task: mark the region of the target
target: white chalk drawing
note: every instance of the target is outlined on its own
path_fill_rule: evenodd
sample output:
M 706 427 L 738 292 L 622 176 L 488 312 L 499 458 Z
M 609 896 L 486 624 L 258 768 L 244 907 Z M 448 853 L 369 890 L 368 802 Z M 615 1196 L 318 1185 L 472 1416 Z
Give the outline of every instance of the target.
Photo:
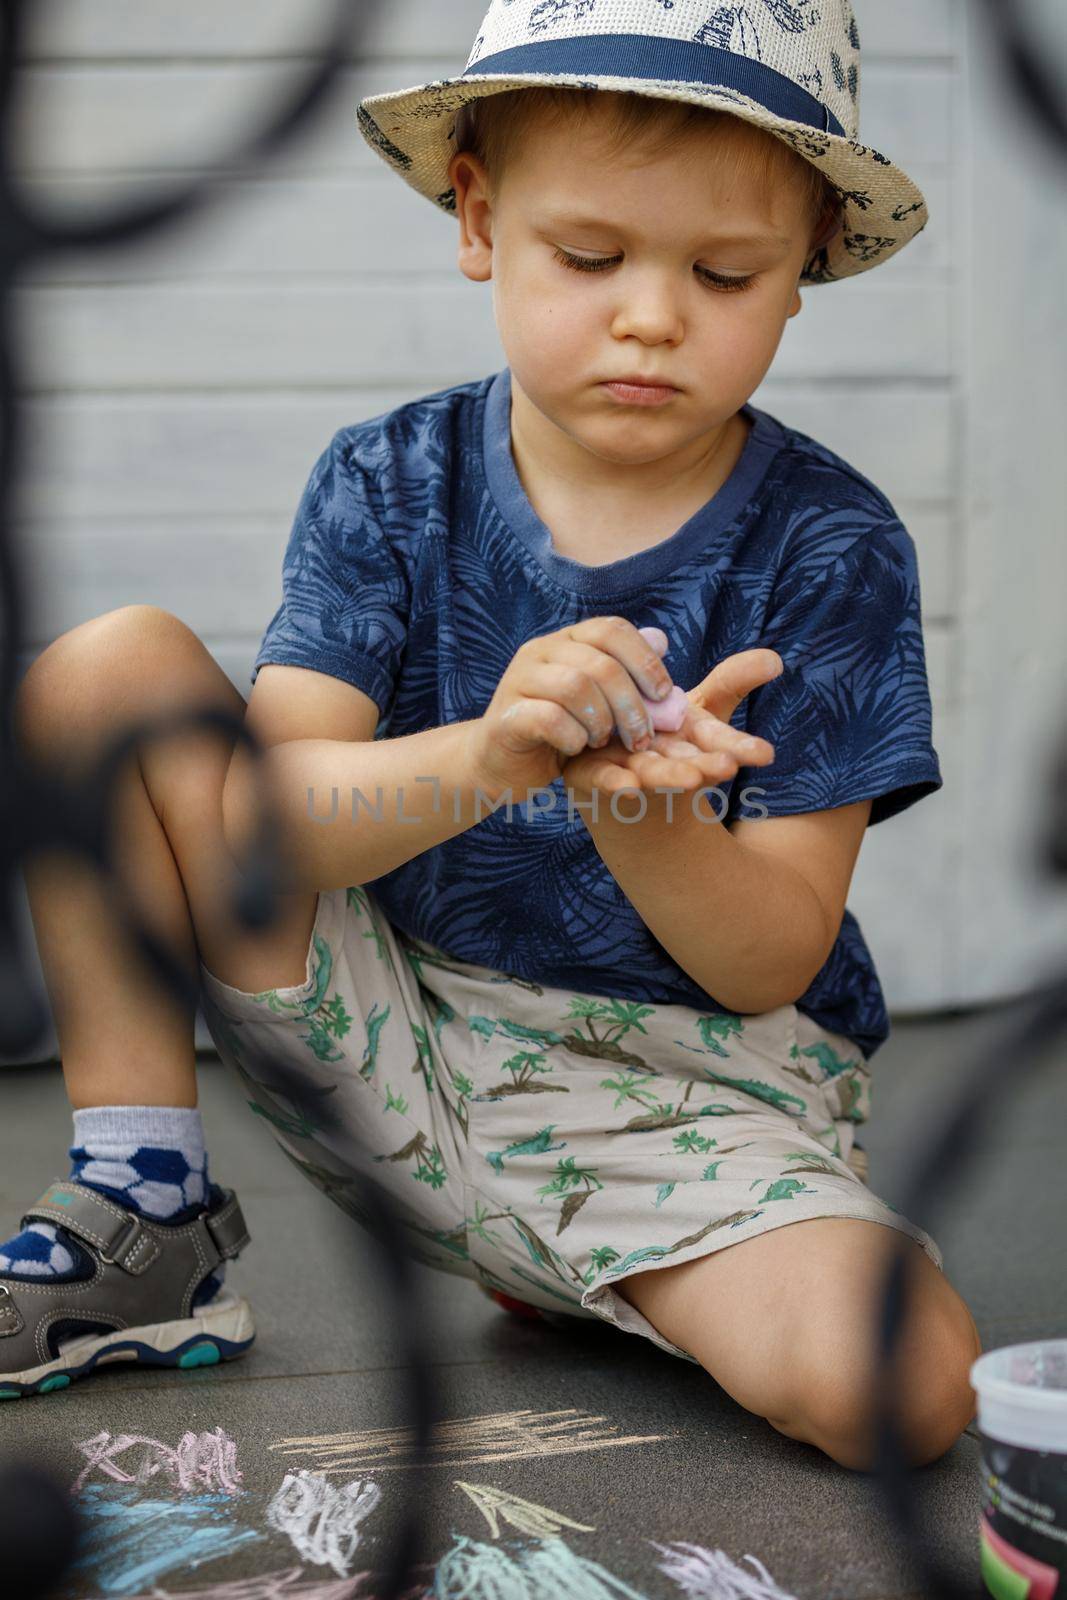
M 553 1537 L 559 1535 L 563 1527 L 585 1532 L 594 1532 L 595 1528 L 572 1520 L 564 1515 L 508 1492 L 485 1485 L 477 1485 L 455 1480 L 455 1486 L 465 1492 L 487 1521 L 493 1538 L 499 1538 L 499 1519 L 509 1524 L 519 1532 L 541 1537 Z
M 409 1595 L 439 1600 L 648 1600 L 597 1562 L 573 1552 L 560 1536 L 563 1529 L 592 1534 L 595 1528 L 503 1489 L 456 1479 L 454 1484 L 486 1519 L 492 1539 L 501 1539 L 501 1524 L 530 1539 L 529 1545 L 509 1548 L 454 1534 L 452 1548 L 436 1563 L 421 1561 L 411 1573 L 423 1575 Z M 362 1537 L 362 1525 L 382 1500 L 378 1483 L 358 1478 L 337 1487 L 323 1473 L 300 1469 L 288 1473 L 266 1508 L 265 1524 L 288 1537 L 305 1561 L 332 1567 L 339 1581 L 306 1580 L 302 1567 L 181 1592 L 181 1600 L 373 1600 L 374 1570 L 351 1574 L 348 1569 Z M 185 1432 L 176 1448 L 144 1435 L 100 1433 L 77 1444 L 87 1462 L 73 1489 L 78 1492 L 93 1473 L 123 1485 L 145 1484 L 162 1475 L 184 1496 L 206 1491 L 236 1494 L 241 1481 L 234 1443 L 220 1427 L 211 1432 Z M 559 1454 L 676 1437 L 667 1435 L 617 1437 L 605 1420 L 571 1410 L 543 1413 L 525 1411 L 455 1419 L 436 1429 L 430 1458 L 466 1451 L 483 1461 Z M 681 1541 L 665 1544 L 646 1540 L 660 1554 L 659 1568 L 689 1600 L 795 1600 L 753 1555 L 743 1556 L 756 1572 L 734 1563 L 724 1552 Z M 271 1448 L 324 1453 L 338 1471 L 337 1452 L 389 1457 L 379 1471 L 416 1464 L 412 1430 L 386 1429 L 282 1441 Z M 127 1600 L 166 1600 L 166 1592 L 158 1588 Z
M 507 1553 L 499 1546 L 454 1536 L 453 1546 L 438 1563 L 417 1563 L 410 1574 L 414 1584 L 404 1591 L 404 1600 L 649 1600 L 646 1596 L 594 1561 L 574 1554 L 561 1539 L 552 1539 Z M 339 1580 L 302 1580 L 301 1568 L 193 1590 L 182 1589 L 173 1600 L 375 1600 L 377 1573 L 366 1572 Z M 137 1595 L 127 1595 L 125 1600 L 169 1600 L 166 1592 L 157 1588 Z
M 658 1442 L 676 1437 L 678 1432 L 620 1435 L 617 1426 L 602 1418 L 569 1408 L 545 1413 L 523 1410 L 446 1420 L 435 1427 L 425 1459 L 429 1465 L 456 1466 L 538 1457 L 551 1459 L 561 1455 Z M 418 1466 L 414 1432 L 409 1428 L 389 1428 L 280 1439 L 269 1447 L 286 1455 L 309 1458 L 314 1469 L 326 1473 L 374 1468 L 377 1473 Z
M 502 1519 L 521 1531 L 537 1529 L 537 1535 L 524 1547 L 509 1537 L 508 1548 L 453 1534 L 453 1546 L 437 1563 L 424 1561 L 413 1564 L 405 1600 L 565 1600 L 649 1600 L 646 1596 L 593 1560 L 574 1553 L 555 1530 L 560 1524 L 584 1533 L 596 1530 L 506 1492 L 458 1481 L 455 1485 L 468 1495 L 489 1522 L 495 1539 Z M 376 1484 L 356 1482 L 339 1491 L 306 1473 L 288 1476 L 267 1513 L 267 1523 L 291 1537 L 303 1556 L 343 1568 L 358 1541 L 358 1526 L 381 1499 Z M 778 1586 L 755 1556 L 743 1557 L 758 1569 L 758 1576 L 735 1564 L 721 1551 L 678 1541 L 668 1545 L 646 1541 L 664 1558 L 657 1564 L 689 1600 L 797 1600 Z M 378 1573 L 370 1569 L 334 1580 L 308 1579 L 299 1567 L 180 1592 L 180 1600 L 373 1600 Z M 167 1591 L 156 1587 L 126 1600 L 167 1600 Z M 353 1523 L 345 1532 L 345 1516 L 351 1513 Z
M 689 1600 L 796 1600 L 795 1596 L 777 1586 L 764 1565 L 754 1556 L 746 1555 L 742 1559 L 753 1563 L 760 1572 L 757 1576 L 738 1566 L 721 1550 L 709 1550 L 699 1545 L 676 1541 L 669 1546 L 648 1541 L 668 1559 L 658 1563 L 660 1569 L 680 1587 Z
M 76 1443 L 76 1447 L 87 1457 L 87 1464 L 73 1486 L 73 1492 L 78 1492 L 90 1475 L 99 1472 L 118 1482 L 144 1484 L 161 1473 L 182 1493 L 212 1490 L 233 1494 L 243 1479 L 236 1463 L 236 1445 L 220 1426 L 212 1432 L 195 1433 L 186 1431 L 175 1449 L 147 1436 L 122 1434 L 113 1437 L 105 1430 L 90 1439 Z M 118 1456 L 128 1457 L 124 1467 L 117 1463 Z
M 357 1479 L 339 1488 L 331 1484 L 320 1474 L 302 1470 L 287 1474 L 266 1510 L 266 1525 L 288 1535 L 300 1556 L 318 1565 L 330 1565 L 339 1576 L 347 1576 L 351 1560 L 360 1542 L 360 1524 L 370 1515 L 381 1499 L 381 1491 L 376 1483 Z
M 434 1600 L 648 1600 L 645 1596 L 592 1559 L 574 1554 L 561 1538 L 548 1539 L 508 1553 L 501 1546 L 479 1542 L 458 1535 L 452 1548 L 438 1562 L 431 1592 Z

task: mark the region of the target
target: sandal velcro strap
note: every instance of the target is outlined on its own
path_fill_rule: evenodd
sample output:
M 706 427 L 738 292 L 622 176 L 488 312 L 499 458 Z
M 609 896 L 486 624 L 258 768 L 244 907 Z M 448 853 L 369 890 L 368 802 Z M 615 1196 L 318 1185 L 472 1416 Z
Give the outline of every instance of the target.
M 228 1197 L 226 1202 L 218 1211 L 203 1218 L 222 1259 L 235 1258 L 250 1240 L 239 1202 L 233 1190 L 223 1190 Z
M 137 1277 L 160 1258 L 161 1248 L 145 1218 L 112 1202 L 100 1192 L 71 1180 L 55 1180 L 37 1203 L 23 1213 L 22 1226 L 29 1220 L 44 1220 L 60 1226 L 92 1246 L 104 1262 L 118 1266 Z M 233 1192 L 225 1189 L 226 1201 L 215 1213 L 202 1215 L 181 1226 L 183 1230 L 193 1229 L 199 1236 L 203 1259 L 213 1268 L 220 1260 L 235 1257 L 250 1240 L 239 1203 Z
M 138 1215 L 114 1203 L 98 1191 L 71 1180 L 54 1180 L 37 1203 L 26 1211 L 21 1220 L 23 1225 L 29 1220 L 44 1220 L 60 1226 L 95 1248 L 105 1262 L 113 1263 L 134 1274 L 140 1274 L 158 1258 L 160 1251 L 154 1239 L 142 1226 Z
M 194 1309 L 195 1297 L 224 1258 L 235 1257 L 249 1240 L 241 1208 L 233 1191 L 213 1184 L 207 1204 L 191 1217 L 169 1222 L 137 1213 L 106 1193 L 71 1179 L 56 1179 L 21 1219 L 24 1225 L 33 1220 L 50 1223 L 74 1237 L 91 1259 L 93 1270 L 87 1275 L 25 1278 L 5 1274 L 0 1284 L 0 1397 L 5 1393 L 5 1375 L 19 1386 L 26 1375 L 58 1359 L 51 1337 L 57 1324 L 92 1324 L 116 1331 L 141 1330 L 152 1346 L 160 1330 L 193 1320 L 199 1327 L 212 1317 L 226 1319 L 240 1303 L 232 1296 L 214 1312 L 215 1297 Z
M 0 1283 L 0 1337 L 19 1333 L 25 1325 L 24 1320 L 14 1299 L 6 1285 Z

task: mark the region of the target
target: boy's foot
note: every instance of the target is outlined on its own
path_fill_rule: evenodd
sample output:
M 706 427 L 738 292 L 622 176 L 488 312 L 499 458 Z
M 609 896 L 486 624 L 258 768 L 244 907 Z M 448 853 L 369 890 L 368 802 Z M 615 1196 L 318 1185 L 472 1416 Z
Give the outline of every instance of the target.
M 478 1286 L 484 1294 L 517 1319 L 543 1322 L 555 1327 L 567 1330 L 573 1330 L 577 1322 L 586 1320 L 565 1312 L 556 1312 L 541 1308 L 478 1281 Z
M 0 1273 L 0 1400 L 60 1389 L 106 1363 L 120 1360 L 183 1368 L 212 1364 L 242 1355 L 254 1341 L 255 1331 L 249 1303 L 225 1287 L 215 1297 L 193 1308 L 197 1290 L 221 1261 L 236 1258 L 250 1240 L 235 1192 L 212 1185 L 207 1205 L 193 1219 L 170 1224 L 145 1217 L 82 1183 L 57 1178 L 20 1220 L 55 1223 L 76 1240 L 93 1268 L 88 1278 L 34 1281 Z
M 541 1309 L 498 1290 L 489 1287 L 485 1285 L 480 1285 L 484 1293 L 498 1305 L 521 1320 L 529 1320 L 542 1321 L 544 1317 Z

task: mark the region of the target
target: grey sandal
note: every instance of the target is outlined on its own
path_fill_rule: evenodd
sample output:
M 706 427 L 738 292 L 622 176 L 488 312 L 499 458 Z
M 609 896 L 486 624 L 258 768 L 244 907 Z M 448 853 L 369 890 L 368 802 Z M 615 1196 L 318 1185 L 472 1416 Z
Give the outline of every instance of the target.
M 237 1257 L 249 1240 L 240 1205 L 232 1189 L 215 1189 L 216 1205 L 204 1208 L 193 1221 L 168 1226 L 125 1209 L 100 1192 L 71 1180 L 56 1180 L 20 1221 L 43 1220 L 60 1226 L 78 1239 L 96 1267 L 93 1277 L 79 1281 L 39 1281 L 0 1275 L 0 1400 L 63 1388 L 105 1362 L 131 1360 L 153 1365 L 190 1368 L 243 1355 L 256 1337 L 249 1304 L 224 1286 L 214 1299 L 192 1310 L 196 1289 L 222 1261 Z

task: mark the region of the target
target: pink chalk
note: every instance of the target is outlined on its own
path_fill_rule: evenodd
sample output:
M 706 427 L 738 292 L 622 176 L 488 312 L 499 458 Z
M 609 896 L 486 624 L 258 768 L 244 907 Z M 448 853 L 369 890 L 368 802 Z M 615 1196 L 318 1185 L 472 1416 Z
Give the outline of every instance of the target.
M 675 684 L 668 696 L 662 701 L 653 701 L 641 695 L 655 732 L 677 732 L 684 724 L 690 703 L 685 691 Z M 662 658 L 668 649 L 668 638 L 663 630 L 655 627 L 643 627 L 637 629 Z
M 654 729 L 658 732 L 676 732 L 683 726 L 691 703 L 685 691 L 675 684 L 668 696 L 663 701 L 655 702 L 642 696 Z

